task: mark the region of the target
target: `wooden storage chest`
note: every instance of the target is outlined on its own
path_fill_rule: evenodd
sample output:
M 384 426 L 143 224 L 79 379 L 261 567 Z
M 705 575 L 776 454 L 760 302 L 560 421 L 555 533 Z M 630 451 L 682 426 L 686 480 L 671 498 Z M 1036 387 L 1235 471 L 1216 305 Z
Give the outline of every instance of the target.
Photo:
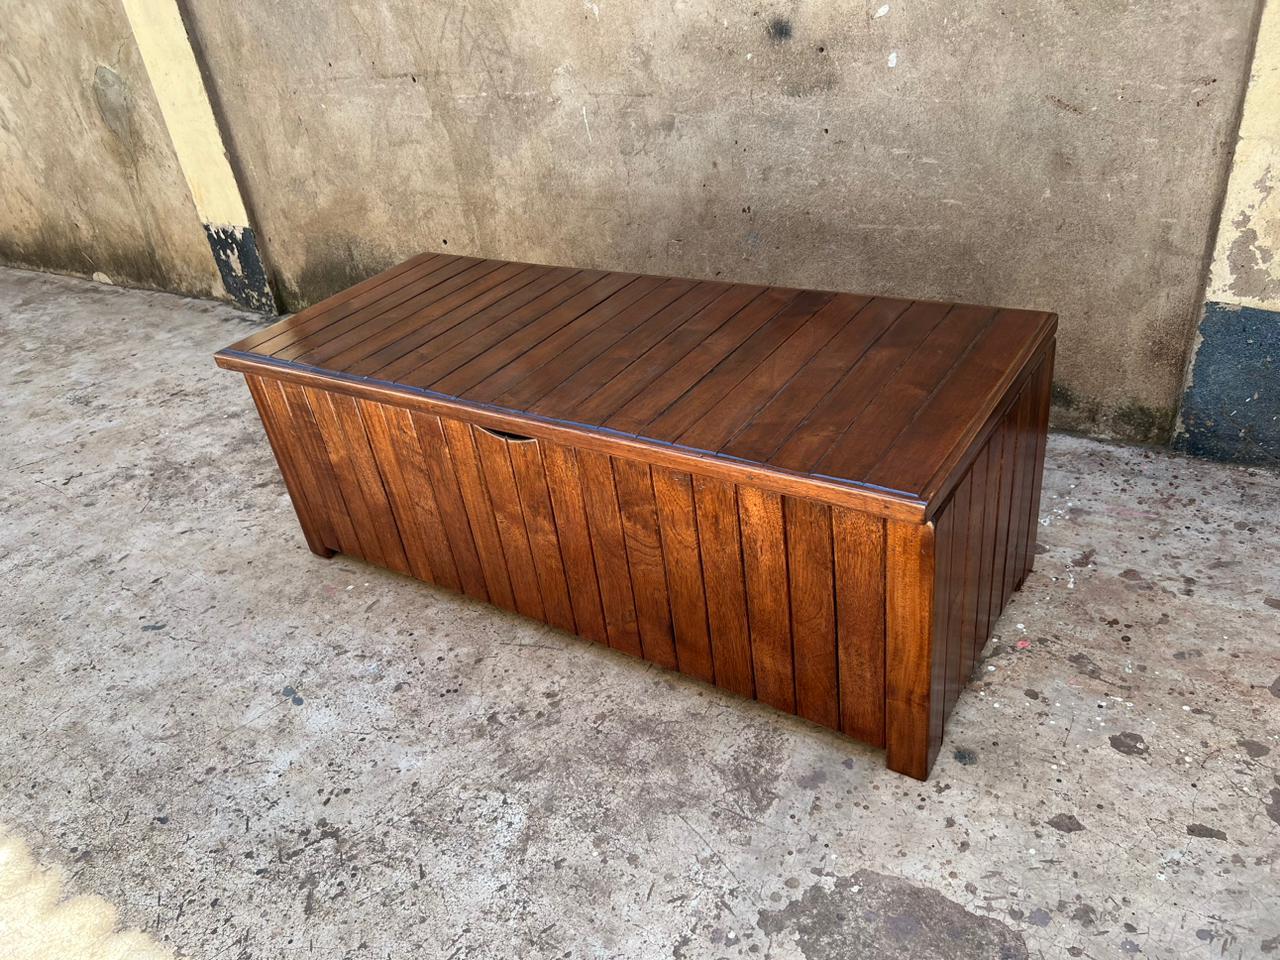
M 218 364 L 244 373 L 310 548 L 322 557 L 341 552 L 502 606 L 885 747 L 890 768 L 924 779 L 940 747 L 945 722 L 997 617 L 1032 567 L 1057 319 L 1048 313 L 562 268 L 426 253 L 219 351 Z

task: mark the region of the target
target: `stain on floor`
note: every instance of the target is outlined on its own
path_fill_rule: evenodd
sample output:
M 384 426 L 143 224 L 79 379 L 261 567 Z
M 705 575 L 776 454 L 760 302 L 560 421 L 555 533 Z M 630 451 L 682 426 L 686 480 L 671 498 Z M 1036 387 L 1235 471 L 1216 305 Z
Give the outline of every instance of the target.
M 1022 960 L 1029 956 L 1023 938 L 1006 923 L 994 918 L 973 913 L 933 889 L 867 870 L 856 870 L 851 876 L 813 882 L 799 898 L 780 908 L 761 910 L 756 925 L 772 942 L 792 941 L 805 958 L 910 956 L 919 960 Z

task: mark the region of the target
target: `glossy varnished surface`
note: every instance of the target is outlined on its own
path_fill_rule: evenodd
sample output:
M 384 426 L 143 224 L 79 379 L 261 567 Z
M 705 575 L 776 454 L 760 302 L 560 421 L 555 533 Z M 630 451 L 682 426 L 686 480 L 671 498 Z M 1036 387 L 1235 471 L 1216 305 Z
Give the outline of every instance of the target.
M 885 521 L 855 511 L 548 441 L 510 438 L 465 422 L 250 374 L 248 380 L 310 546 L 321 555 L 342 552 L 476 597 L 878 745 L 884 744 L 884 641 L 881 608 Z
M 1044 313 L 728 283 L 674 279 L 427 254 L 408 261 L 241 341 L 219 355 L 226 365 L 254 364 L 305 371 L 492 410 L 507 411 L 608 436 L 622 436 L 743 466 L 831 480 L 926 505 L 951 492 L 969 450 L 997 414 L 1000 402 L 1054 330 L 1054 317 Z
M 886 748 L 890 768 L 924 779 L 941 747 L 945 726 L 994 622 L 1031 567 L 1052 371 L 1054 318 L 1049 314 L 423 255 L 248 338 L 218 354 L 218 362 L 245 373 L 311 550 L 325 556 L 340 552 L 465 593 Z

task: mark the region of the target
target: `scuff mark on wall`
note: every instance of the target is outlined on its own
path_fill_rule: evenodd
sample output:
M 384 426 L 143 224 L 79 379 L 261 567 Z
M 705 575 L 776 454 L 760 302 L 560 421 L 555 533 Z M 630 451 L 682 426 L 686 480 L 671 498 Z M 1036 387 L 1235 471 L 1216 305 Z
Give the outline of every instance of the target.
M 99 65 L 95 68 L 92 88 L 95 102 L 100 115 L 110 131 L 128 150 L 132 151 L 135 139 L 133 127 L 131 98 L 127 86 L 117 72 L 104 65 Z

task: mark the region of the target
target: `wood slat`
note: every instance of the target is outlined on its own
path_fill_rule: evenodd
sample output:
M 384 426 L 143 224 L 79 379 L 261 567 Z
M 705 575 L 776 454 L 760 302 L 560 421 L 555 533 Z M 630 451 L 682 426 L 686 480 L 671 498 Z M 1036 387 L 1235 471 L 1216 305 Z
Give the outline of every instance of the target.
M 992 321 L 995 311 L 982 307 L 954 307 L 944 322 L 934 329 L 885 387 L 854 419 L 844 433 L 812 467 L 815 472 L 835 476 L 864 475 L 878 463 L 886 451 L 916 419 L 920 411 L 948 380 L 972 348 L 973 343 Z M 936 416 L 947 417 L 946 412 L 937 412 Z
M 328 519 L 334 538 L 329 547 L 342 553 L 355 556 L 362 555 L 360 542 L 330 460 L 317 422 L 304 389 L 292 383 L 279 383 L 279 394 L 288 412 L 290 435 L 297 444 L 299 473 L 310 498 Z
M 643 653 L 637 619 L 637 613 L 628 570 L 624 534 L 610 458 L 597 451 L 577 451 L 586 516 L 594 552 L 595 566 L 610 647 L 638 657 Z
M 700 546 L 696 521 L 692 478 L 688 474 L 653 465 L 651 470 L 670 600 L 677 664 L 682 672 L 708 682 L 715 682 Z
M 839 729 L 838 665 L 835 616 L 830 507 L 813 501 L 784 497 L 789 591 L 791 598 L 792 637 L 795 655 L 796 707 L 800 716 L 833 728 Z
M 701 554 L 716 685 L 747 697 L 754 696 L 753 672 L 749 636 L 735 486 L 718 480 L 696 476 L 693 481 L 696 518 Z
M 581 272 L 565 268 L 544 269 L 527 284 L 511 280 L 512 288 L 498 299 L 473 311 L 461 308 L 436 319 L 415 325 L 413 330 L 350 366 L 351 374 L 374 377 L 390 382 L 428 363 L 433 357 L 468 341 L 500 320 L 532 316 L 559 303 L 590 281 Z
M 546 472 L 539 441 L 510 443 L 508 447 L 519 499 L 523 514 L 547 622 L 561 629 L 573 632 L 576 627 L 562 552 L 547 484 Z
M 419 579 L 459 589 L 460 584 L 453 566 L 451 551 L 445 543 L 433 496 L 419 462 L 414 462 L 413 456 L 421 457 L 407 412 L 364 400 L 356 400 L 357 408 L 364 425 L 377 466 L 382 477 L 411 573 Z
M 978 618 L 970 661 L 976 663 L 991 633 L 991 628 L 1000 609 L 992 603 L 992 587 L 998 576 L 996 568 L 997 552 L 997 535 L 999 523 L 1000 486 L 1003 464 L 1004 428 L 998 427 L 992 433 L 981 455 L 986 462 L 984 484 L 982 490 L 983 506 L 982 553 L 979 569 L 978 594 Z
M 933 586 L 933 604 L 934 618 L 931 643 L 932 672 L 929 686 L 930 694 L 929 704 L 932 750 L 940 743 L 947 707 L 948 666 L 954 648 L 952 626 L 952 598 L 954 594 L 955 544 L 957 525 L 957 512 L 954 499 L 936 515 L 935 560 L 935 580 Z
M 556 388 L 537 398 L 530 409 L 549 413 L 560 410 L 572 410 L 574 417 L 583 422 L 604 421 L 612 411 L 643 388 L 663 367 L 654 357 L 672 348 L 672 342 L 681 337 L 700 338 L 700 332 L 723 323 L 725 317 L 733 315 L 751 296 L 750 291 L 712 283 L 701 283 L 691 287 L 665 309 L 655 312 L 615 341 L 604 351 L 561 380 Z
M 826 293 L 803 291 L 764 325 L 726 356 L 648 425 L 648 429 L 661 436 L 679 437 L 740 384 L 783 342 L 832 297 Z M 742 408 L 734 407 L 735 416 Z
M 796 702 L 787 563 L 787 549 L 783 518 L 783 503 L 781 495 L 747 486 L 738 488 L 738 503 L 746 586 L 751 649 L 756 698 L 772 706 L 792 713 L 796 712 Z
M 602 314 L 609 314 L 609 305 L 625 301 L 625 297 L 613 298 L 639 278 L 634 275 L 609 273 L 560 304 L 514 329 L 505 331 L 502 338 L 494 342 L 481 354 L 465 358 L 459 353 L 459 364 L 440 376 L 425 379 L 420 368 L 408 380 L 443 394 L 462 395 L 468 389 L 499 369 L 505 364 L 579 316 L 598 308 Z
M 493 513 L 517 611 L 534 619 L 546 619 L 538 578 L 508 449 L 509 441 L 481 427 L 472 427 L 471 432 L 489 502 Z
M 733 323 L 724 322 L 712 332 L 695 341 L 696 345 L 682 354 L 677 351 L 688 346 L 682 343 L 663 356 L 668 366 L 639 367 L 630 385 L 636 388 L 632 397 L 609 416 L 603 425 L 619 431 L 657 433 L 647 429 L 650 423 L 716 366 L 725 355 L 738 348 L 798 295 L 798 291 L 774 288 L 750 300 L 748 304 L 732 316 Z
M 1021 571 L 1020 584 L 1033 569 L 1040 516 L 1040 505 L 1049 416 L 1051 403 L 1052 373 L 1054 347 L 1051 343 L 1036 372 L 1035 416 L 1032 428 L 1035 444 L 1035 453 L 1031 479 L 1032 488 L 1029 512 L 1029 531 Z
M 934 731 L 935 715 L 931 705 L 936 696 L 934 677 L 935 525 L 892 522 L 886 522 L 886 658 L 885 691 L 887 764 L 891 770 L 924 780 L 940 747 L 941 729 Z
M 902 314 L 894 325 L 877 341 L 877 350 L 855 366 L 847 368 L 840 379 L 787 438 L 781 439 L 768 461 L 772 464 L 796 471 L 808 471 L 827 452 L 853 421 L 879 395 L 921 344 L 942 321 L 948 310 L 947 304 L 915 303 Z
M 824 349 L 818 352 L 790 382 L 773 396 L 720 450 L 726 454 L 746 460 L 765 461 L 779 446 L 814 410 L 821 400 L 853 365 L 857 364 L 910 305 L 910 301 L 876 298 L 864 307 Z
M 404 514 L 416 518 L 420 538 L 428 556 L 434 581 L 442 586 L 462 592 L 471 593 L 455 548 L 450 541 L 448 530 L 450 525 L 434 481 L 412 413 L 406 409 L 379 405 L 388 430 L 387 440 L 394 449 L 404 488 L 396 493 L 402 500 Z
M 294 359 L 315 345 L 325 342 L 351 327 L 363 326 L 368 319 L 377 317 L 399 304 L 478 263 L 475 258 L 437 258 L 418 272 L 406 275 L 352 300 L 349 305 L 359 308 L 339 316 L 326 319 L 322 314 L 309 324 L 295 328 L 285 337 L 264 343 L 258 348 L 281 360 Z
M 885 565 L 884 523 L 881 519 L 843 508 L 831 508 L 835 575 L 840 721 L 841 731 L 877 746 L 883 746 L 885 735 L 885 650 L 884 587 Z
M 576 456 L 572 450 L 557 444 L 539 441 L 556 528 L 564 563 L 566 578 L 578 633 L 596 642 L 607 645 L 609 641 L 605 624 L 593 546 L 590 538 L 581 477 Z
M 508 570 L 497 518 L 485 487 L 471 428 L 467 423 L 441 417 L 440 423 L 462 501 L 476 548 L 476 552 L 490 602 L 505 609 L 518 610 L 516 597 Z
M 665 667 L 674 668 L 677 662 L 673 629 L 653 485 L 648 464 L 624 458 L 614 458 L 612 463 L 623 527 L 628 566 L 637 613 L 637 623 L 644 658 Z
M 429 482 L 430 491 L 435 501 L 444 535 L 448 543 L 462 589 L 466 594 L 482 601 L 489 600 L 489 593 L 470 522 L 440 418 L 417 412 L 410 412 L 409 417 L 421 456 L 421 463 Z
M 963 682 L 962 669 L 966 648 L 972 648 L 965 634 L 965 619 L 968 558 L 971 548 L 969 540 L 972 484 L 972 475 L 968 473 L 954 493 L 951 506 L 947 510 L 949 517 L 949 548 L 948 579 L 941 582 L 947 604 L 945 686 L 943 704 L 944 721 L 957 701 Z
M 402 341 L 436 325 L 447 327 L 458 323 L 546 275 L 547 269 L 518 263 L 508 263 L 484 272 L 482 276 L 451 291 L 443 291 L 444 284 L 432 291 L 436 295 L 428 302 L 425 297 L 403 303 L 377 318 L 376 329 L 366 330 L 345 349 L 336 351 L 332 342 L 326 345 L 327 357 L 322 360 L 317 356 L 313 363 L 324 363 L 357 375 L 375 369 L 402 354 Z
M 1005 571 L 1011 533 L 1011 519 L 1013 495 L 1012 490 L 1017 457 L 1017 444 L 1016 421 L 1018 409 L 1016 403 L 1005 413 L 1002 424 L 1002 457 L 997 530 L 993 568 L 993 578 L 991 600 L 992 613 L 991 620 L 993 628 L 1007 601 Z
M 1014 424 L 1015 438 L 1015 453 L 1014 472 L 1011 482 L 1012 496 L 1010 510 L 1010 532 L 1004 571 L 1003 598 L 1007 604 L 1021 578 L 1019 559 L 1027 530 L 1026 521 L 1029 508 L 1028 465 L 1032 452 L 1028 428 L 1030 417 L 1030 384 L 1024 386 L 1017 399 Z
M 280 388 L 277 382 L 246 374 L 245 379 L 282 475 L 288 493 L 309 549 L 316 554 L 327 557 L 337 549 L 335 536 L 328 518 L 318 504 L 310 502 L 306 480 L 299 462 L 304 456 L 297 446 L 288 411 L 280 396 Z
M 519 396 L 532 388 L 533 374 L 541 372 L 554 383 L 558 383 L 565 369 L 574 370 L 582 361 L 580 352 L 582 341 L 595 332 L 616 327 L 630 329 L 638 316 L 647 318 L 661 308 L 654 305 L 654 293 L 662 290 L 663 282 L 660 278 L 641 276 L 606 300 L 573 319 L 512 359 L 467 390 L 470 399 L 486 402 L 501 402 L 511 405 L 506 396 L 510 390 Z M 664 294 L 658 293 L 659 304 L 663 305 Z
M 924 489 L 937 469 L 938 451 L 948 444 L 969 445 L 967 441 L 983 423 L 983 413 L 994 408 L 1007 391 L 1020 365 L 1010 366 L 1007 354 L 1009 342 L 1031 342 L 1029 337 L 1019 337 L 1029 323 L 1042 321 L 1042 315 L 1016 311 L 996 311 L 990 323 L 962 344 L 962 353 L 914 414 L 911 429 L 898 435 L 875 464 L 866 471 L 867 480 L 874 484 L 912 490 Z M 968 432 L 962 427 L 965 423 L 973 426 Z
M 981 605 L 981 568 L 984 558 L 983 536 L 985 513 L 985 497 L 988 484 L 986 455 L 979 455 L 963 485 L 968 484 L 966 519 L 967 523 L 961 623 L 956 692 L 957 697 L 970 678 L 974 664 Z
M 342 330 L 327 338 L 312 338 L 306 350 L 276 353 L 276 357 L 295 359 L 299 362 L 317 366 L 333 365 L 345 368 L 352 362 L 371 350 L 371 343 L 406 317 L 424 321 L 447 312 L 450 307 L 463 303 L 521 269 L 521 265 L 492 260 L 483 260 L 453 274 L 440 278 L 402 301 L 376 313 L 368 312 L 360 322 L 343 325 Z
M 569 378 L 578 374 L 602 353 L 610 349 L 620 340 L 657 313 L 664 311 L 696 285 L 691 281 L 667 279 L 658 283 L 637 300 L 605 322 L 595 324 L 581 317 L 513 363 L 523 370 L 523 375 L 506 386 L 505 391 L 495 397 L 494 403 L 524 410 Z
M 426 264 L 438 259 L 438 255 L 429 253 L 416 256 L 333 295 L 237 342 L 231 349 L 245 351 L 258 350 L 269 341 L 277 337 L 294 336 L 316 317 L 323 314 L 332 317 L 342 316 L 359 308 L 352 304 L 358 297 L 399 278 L 405 278 L 398 281 L 402 283 L 423 270 Z
M 361 546 L 361 555 L 370 562 L 406 574 L 410 572 L 387 496 L 353 398 L 343 395 L 307 388 L 305 392 L 324 441 L 327 452 Z
M 579 271 L 565 277 L 549 289 L 517 308 L 501 312 L 496 309 L 487 309 L 458 325 L 414 353 L 378 371 L 377 376 L 415 387 L 432 388 L 441 379 L 474 359 L 486 356 L 489 349 L 499 347 L 508 337 L 553 311 L 572 311 L 575 316 L 597 302 L 590 291 L 602 282 L 609 293 L 616 288 L 616 280 L 610 281 L 610 275 L 599 271 Z
M 744 377 L 737 387 L 723 397 L 678 437 L 679 444 L 706 450 L 718 450 L 752 417 L 742 412 L 758 410 L 789 383 L 819 350 L 824 349 L 832 338 L 851 322 L 860 310 L 869 302 L 869 298 L 847 294 L 834 296 L 809 317 Z

